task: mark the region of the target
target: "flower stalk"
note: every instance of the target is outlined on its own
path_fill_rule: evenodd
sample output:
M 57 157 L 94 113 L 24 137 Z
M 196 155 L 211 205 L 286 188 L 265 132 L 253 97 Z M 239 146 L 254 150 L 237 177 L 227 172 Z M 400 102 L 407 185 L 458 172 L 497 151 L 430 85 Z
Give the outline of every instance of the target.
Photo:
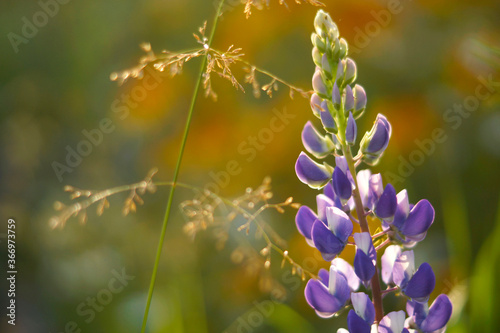
M 359 191 L 359 187 L 357 181 L 357 177 L 354 159 L 350 150 L 350 147 L 345 145 L 343 151 L 353 179 L 354 181 L 355 189 L 353 192 L 353 196 L 356 207 L 356 210 L 360 227 L 362 232 L 369 232 L 371 236 Z M 373 302 L 375 309 L 375 321 L 380 322 L 384 315 L 383 305 L 382 300 L 382 296 L 378 271 L 372 277 L 370 285 L 371 285 Z

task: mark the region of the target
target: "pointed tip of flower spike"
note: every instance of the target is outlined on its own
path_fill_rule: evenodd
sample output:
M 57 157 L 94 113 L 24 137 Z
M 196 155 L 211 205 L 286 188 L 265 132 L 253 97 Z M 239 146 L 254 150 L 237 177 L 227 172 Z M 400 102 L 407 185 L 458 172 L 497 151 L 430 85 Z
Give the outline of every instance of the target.
M 346 138 L 346 142 L 350 145 L 354 145 L 354 144 L 356 140 L 357 133 L 357 129 L 356 122 L 353 116 L 352 112 L 349 112 L 349 115 L 347 123 L 345 136 Z
M 312 188 L 320 189 L 326 185 L 330 179 L 332 175 L 332 173 L 326 165 L 321 165 L 315 162 L 307 155 L 303 152 L 301 152 L 296 162 L 295 169 L 297 175 L 300 181 L 306 184 Z
M 312 227 L 314 222 L 317 218 L 316 214 L 307 206 L 301 206 L 298 211 L 295 219 L 297 228 L 300 233 L 307 239 L 312 239 L 311 233 Z
M 351 197 L 352 193 L 352 186 L 350 181 L 345 173 L 337 166 L 333 170 L 332 180 L 335 193 L 341 200 L 346 201 Z
M 328 37 L 328 39 L 333 40 L 339 38 L 339 33 L 338 28 L 331 18 L 329 14 L 321 9 L 317 13 L 314 21 L 314 25 L 316 30 L 316 33 L 324 38 Z

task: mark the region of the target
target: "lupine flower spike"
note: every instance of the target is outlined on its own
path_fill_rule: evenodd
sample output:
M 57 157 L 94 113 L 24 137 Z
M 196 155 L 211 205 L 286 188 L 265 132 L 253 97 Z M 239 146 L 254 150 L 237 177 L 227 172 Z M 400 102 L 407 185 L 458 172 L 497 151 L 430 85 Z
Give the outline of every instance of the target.
M 313 44 L 312 57 L 316 67 L 312 80 L 313 93 L 310 101 L 312 112 L 317 119 L 306 123 L 302 132 L 302 142 L 308 154 L 301 152 L 294 167 L 299 180 L 313 189 L 323 191 L 316 195 L 316 210 L 303 205 L 297 212 L 296 225 L 308 244 L 317 249 L 325 260 L 330 262 L 330 270 L 321 269 L 318 273 L 318 279 L 310 279 L 305 288 L 305 299 L 320 317 L 329 318 L 347 309 L 347 329 L 339 329 L 337 333 L 385 333 L 444 332 L 452 313 L 452 304 L 446 295 L 439 295 L 429 308 L 428 303 L 436 283 L 436 278 L 430 265 L 425 263 L 415 266 L 413 247 L 423 240 L 434 221 L 435 212 L 430 202 L 424 199 L 410 205 L 407 190 L 397 191 L 391 183 L 384 186 L 381 174 L 372 174 L 369 169 L 355 170 L 363 163 L 369 166 L 377 164 L 387 148 L 392 134 L 392 126 L 384 115 L 378 114 L 371 128 L 358 140 L 358 119 L 367 111 L 367 98 L 365 89 L 356 83 L 357 69 L 355 62 L 348 55 L 348 44 L 339 34 L 338 28 L 326 12 L 319 10 L 314 21 L 315 32 L 310 36 Z M 393 292 L 407 299 L 405 310 L 383 313 L 381 280 L 387 287 L 385 293 Z M 353 265 L 339 257 L 348 245 L 354 245 L 356 249 Z M 383 230 L 376 235 L 371 234 L 368 221 L 378 219 Z M 354 224 L 359 224 L 361 231 L 354 233 Z M 385 250 L 378 263 L 377 252 Z M 359 147 L 357 154 L 353 154 L 354 147 Z

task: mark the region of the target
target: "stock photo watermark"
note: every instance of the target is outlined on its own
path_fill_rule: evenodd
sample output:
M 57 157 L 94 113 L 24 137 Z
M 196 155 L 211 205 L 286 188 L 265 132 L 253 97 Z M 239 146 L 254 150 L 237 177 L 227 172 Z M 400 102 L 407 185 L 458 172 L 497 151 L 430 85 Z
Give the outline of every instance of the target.
M 393 18 L 393 16 L 402 13 L 406 4 L 413 0 L 407 0 L 403 1 L 399 0 L 388 0 L 387 3 L 386 8 L 378 10 L 371 10 L 370 14 L 373 19 L 366 23 L 362 28 L 358 27 L 354 27 L 355 34 L 353 41 L 348 50 L 354 54 L 358 54 L 371 43 L 374 38 L 378 37 L 382 30 L 389 26 Z
M 386 171 L 383 176 L 390 182 L 394 184 L 403 183 L 405 179 L 411 176 L 417 167 L 423 164 L 436 150 L 439 145 L 445 143 L 449 138 L 446 128 L 438 127 L 433 130 L 430 137 L 422 139 L 415 139 L 416 148 L 409 153 L 408 156 L 399 155 L 398 159 L 399 163 L 396 172 Z M 466 119 L 479 109 L 482 103 L 498 93 L 500 86 L 500 81 L 496 81 L 491 73 L 486 77 L 480 76 L 476 77 L 479 82 L 474 89 L 474 93 L 465 97 L 460 103 L 456 103 L 451 107 L 445 110 L 442 117 L 444 122 L 454 131 L 458 130 Z
M 46 26 L 52 18 L 54 18 L 60 11 L 62 5 L 68 4 L 71 0 L 40 0 L 37 2 L 39 9 L 30 16 L 24 16 L 20 19 L 22 24 L 18 32 L 20 33 L 12 32 L 7 33 L 7 37 L 15 53 L 18 53 L 21 45 L 29 43 L 32 39 L 36 37 L 40 30 Z
M 237 318 L 230 327 L 225 330 L 224 333 L 252 333 L 265 323 L 266 319 L 272 316 L 276 309 L 276 305 L 284 303 L 285 296 L 280 288 L 276 288 L 270 292 L 270 296 L 269 299 L 260 301 L 254 301 L 252 309 Z M 299 275 L 293 274 L 288 270 L 282 273 L 280 280 L 281 284 L 286 287 L 289 292 L 296 292 L 302 286 L 303 282 Z M 324 261 L 319 252 L 314 252 L 314 256 L 310 256 L 303 259 L 301 266 L 310 271 L 315 271 L 319 269 L 320 265 L 319 263 Z
M 16 280 L 17 276 L 16 257 L 16 221 L 10 217 L 7 221 L 7 233 L 5 238 L 7 239 L 7 270 L 6 270 L 8 286 L 7 293 L 8 304 L 7 309 L 7 313 L 6 315 L 8 319 L 7 321 L 9 325 L 16 326 Z
M 100 289 L 95 295 L 89 296 L 83 301 L 76 306 L 75 312 L 83 321 L 87 325 L 93 322 L 97 315 L 99 313 L 103 312 L 106 306 L 108 306 L 113 300 L 115 296 L 123 291 L 135 277 L 127 274 L 125 268 L 123 268 L 119 271 L 114 269 L 110 272 L 113 276 L 108 282 L 105 288 Z M 55 331 L 58 333 L 82 333 L 82 326 L 75 320 L 70 321 L 66 322 L 62 331 Z
M 71 173 L 83 162 L 84 158 L 90 155 L 104 140 L 105 136 L 114 132 L 116 128 L 116 123 L 109 117 L 102 118 L 96 127 L 89 130 L 83 129 L 81 132 L 82 139 L 72 146 L 68 145 L 65 148 L 66 152 L 65 159 L 60 161 L 52 161 L 51 166 L 60 183 L 63 181 L 63 176 L 67 173 Z M 129 116 L 131 111 L 139 106 L 139 103 L 143 102 L 147 97 L 149 92 L 157 88 L 164 80 L 168 74 L 146 67 L 144 76 L 139 85 L 135 85 L 129 92 L 121 94 L 120 98 L 116 98 L 111 105 L 111 113 L 117 116 L 119 120 L 124 120 Z
M 276 135 L 284 130 L 297 115 L 288 112 L 285 107 L 281 110 L 273 109 L 273 115 L 269 121 L 268 126 L 260 129 L 256 135 L 250 135 L 238 144 L 237 151 L 244 159 L 248 164 L 255 160 L 259 152 L 262 151 L 275 139 Z M 216 172 L 212 171 L 209 172 L 209 176 L 214 181 L 207 183 L 203 188 L 217 195 L 222 189 L 229 185 L 231 178 L 240 174 L 243 170 L 243 164 L 237 160 L 234 159 L 227 162 L 226 167 L 224 170 Z

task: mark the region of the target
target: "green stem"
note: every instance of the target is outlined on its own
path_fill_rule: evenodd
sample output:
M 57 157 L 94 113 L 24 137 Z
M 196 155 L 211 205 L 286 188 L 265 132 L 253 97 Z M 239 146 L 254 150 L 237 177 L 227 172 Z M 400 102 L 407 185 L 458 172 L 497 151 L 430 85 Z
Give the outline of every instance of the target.
M 181 145 L 174 173 L 172 186 L 170 190 L 169 196 L 163 222 L 154 265 L 149 288 L 147 301 L 142 326 L 141 333 L 145 333 L 148 316 L 155 284 L 158 268 L 162 250 L 168 222 L 170 214 L 177 181 L 189 131 L 192 117 L 202 79 L 203 74 L 207 61 L 208 52 L 206 53 L 201 64 L 198 77 L 192 97 L 189 111 L 185 126 Z M 212 43 L 216 28 L 221 12 L 224 0 L 221 0 L 219 6 L 215 15 L 208 42 L 208 46 L 210 47 Z
M 344 154 L 355 185 L 355 190 L 353 191 L 353 195 L 360 226 L 362 232 L 367 232 L 371 234 L 368 225 L 363 207 L 362 201 L 360 196 L 359 189 L 357 181 L 355 163 L 349 146 L 344 143 L 343 148 Z M 379 322 L 383 318 L 384 314 L 380 284 L 378 273 L 378 269 L 376 266 L 376 271 L 371 280 L 372 297 L 374 306 L 376 314 L 376 321 Z

